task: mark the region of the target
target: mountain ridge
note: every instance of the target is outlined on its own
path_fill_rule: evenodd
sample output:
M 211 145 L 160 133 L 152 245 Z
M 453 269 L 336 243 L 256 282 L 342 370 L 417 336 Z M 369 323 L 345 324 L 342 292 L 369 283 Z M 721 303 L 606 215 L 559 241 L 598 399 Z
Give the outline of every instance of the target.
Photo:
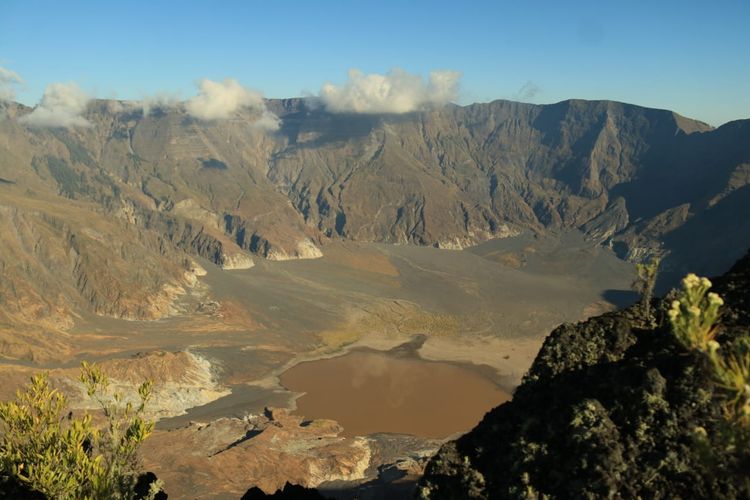
M 79 217 L 77 237 L 92 239 L 83 233 L 87 222 L 110 228 L 102 236 L 116 247 L 124 240 L 145 247 L 140 259 L 157 270 L 161 285 L 184 288 L 192 257 L 202 257 L 228 269 L 252 267 L 254 259 L 318 258 L 328 241 L 337 239 L 427 245 L 454 250 L 525 231 L 550 234 L 579 229 L 594 243 L 610 247 L 624 259 L 639 261 L 665 252 L 665 283 L 686 269 L 715 274 L 731 263 L 750 242 L 750 222 L 738 215 L 750 205 L 750 120 L 737 121 L 715 128 L 668 111 L 609 101 L 568 100 L 546 106 L 501 100 L 464 106 L 453 105 L 400 115 L 333 114 L 302 98 L 266 100 L 267 108 L 282 120 L 279 130 L 271 133 L 254 127 L 259 111 L 243 109 L 227 120 L 208 122 L 192 118 L 180 107 L 152 107 L 148 113 L 131 103 L 107 100 L 91 101 L 85 115 L 90 127 L 70 129 L 29 128 L 18 120 L 32 108 L 7 102 L 0 109 L 0 206 L 18 209 L 27 200 L 59 217 L 74 206 L 86 206 L 91 220 Z M 39 282 L 7 257 L 3 260 L 9 283 Z M 125 276 L 136 263 L 121 262 L 124 274 L 109 283 L 122 296 L 134 291 Z M 105 251 L 90 264 L 94 268 L 109 268 Z M 127 316 L 152 308 L 142 304 L 117 313 Z M 39 244 L 60 248 L 61 239 L 42 239 Z M 720 259 L 703 259 L 708 250 L 717 253 L 722 246 Z M 54 278 L 75 283 L 76 276 Z

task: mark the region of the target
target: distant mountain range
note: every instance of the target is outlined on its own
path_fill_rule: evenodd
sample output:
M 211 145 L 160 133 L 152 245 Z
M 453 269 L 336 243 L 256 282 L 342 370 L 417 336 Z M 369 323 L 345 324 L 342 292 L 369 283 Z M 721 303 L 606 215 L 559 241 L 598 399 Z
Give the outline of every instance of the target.
M 266 106 L 282 120 L 279 131 L 269 132 L 253 126 L 258 111 L 245 110 L 232 119 L 206 122 L 191 117 L 179 106 L 151 109 L 149 114 L 131 103 L 92 100 L 85 115 L 91 127 L 34 129 L 18 121 L 32 109 L 13 102 L 0 103 L 0 323 L 64 328 L 73 323 L 76 310 L 127 318 L 155 318 L 170 314 L 172 298 L 193 284 L 200 268 L 191 257 L 202 256 L 226 268 L 250 267 L 254 258 L 282 259 L 319 257 L 330 238 L 424 245 L 455 249 L 525 231 L 552 234 L 577 228 L 595 243 L 610 246 L 620 257 L 638 261 L 665 252 L 665 280 L 688 269 L 709 275 L 723 271 L 750 247 L 750 119 L 731 122 L 716 129 L 672 112 L 607 101 L 570 100 L 546 106 L 500 101 L 397 115 L 332 114 L 302 99 L 268 100 Z

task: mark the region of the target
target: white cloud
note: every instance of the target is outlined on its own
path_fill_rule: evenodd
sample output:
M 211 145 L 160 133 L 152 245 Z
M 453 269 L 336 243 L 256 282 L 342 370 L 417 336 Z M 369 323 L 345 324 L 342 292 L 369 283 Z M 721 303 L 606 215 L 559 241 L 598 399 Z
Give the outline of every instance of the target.
M 6 68 L 0 67 L 0 101 L 9 101 L 15 99 L 15 86 L 23 83 L 23 81 L 19 75 L 15 72 Z
M 333 112 L 376 113 L 404 113 L 446 104 L 457 99 L 460 73 L 453 71 L 434 71 L 430 73 L 429 80 L 425 83 L 421 76 L 411 74 L 399 69 L 394 69 L 385 75 L 375 74 L 365 74 L 357 70 L 350 70 L 347 82 L 341 86 L 326 82 L 321 89 L 319 97 L 326 109 Z
M 139 103 L 144 116 L 148 116 L 152 109 L 156 109 L 172 107 L 176 105 L 180 102 L 180 96 L 178 92 L 162 91 L 152 95 L 143 97 Z
M 188 113 L 197 118 L 208 121 L 228 118 L 239 109 L 243 107 L 248 107 L 262 109 L 264 104 L 260 93 L 243 87 L 237 80 L 229 79 L 220 82 L 204 79 L 199 82 L 199 94 L 187 101 L 186 106 Z
M 265 130 L 278 130 L 281 120 L 273 113 L 267 109 L 261 92 L 244 87 L 235 79 L 228 78 L 221 82 L 204 79 L 199 82 L 199 94 L 186 102 L 185 106 L 187 111 L 190 115 L 205 121 L 211 121 L 229 118 L 238 111 L 244 107 L 262 112 L 260 118 L 253 123 L 253 127 Z
M 267 110 L 264 110 L 260 118 L 251 125 L 254 127 L 263 130 L 270 131 L 274 131 L 279 129 L 281 125 L 281 119 L 275 114 Z
M 31 113 L 21 118 L 22 122 L 34 127 L 68 127 L 77 126 L 84 127 L 92 125 L 81 115 L 85 110 L 90 97 L 74 83 L 54 83 L 47 86 L 40 102 Z

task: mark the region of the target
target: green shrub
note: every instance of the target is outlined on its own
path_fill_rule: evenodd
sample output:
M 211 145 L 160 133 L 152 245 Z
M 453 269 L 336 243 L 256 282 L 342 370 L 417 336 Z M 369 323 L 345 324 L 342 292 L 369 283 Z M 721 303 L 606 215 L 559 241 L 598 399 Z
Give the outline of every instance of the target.
M 67 401 L 64 395 L 51 387 L 47 374 L 34 375 L 25 390 L 19 390 L 15 401 L 0 403 L 0 418 L 3 433 L 0 439 L 0 475 L 11 477 L 50 498 L 69 499 L 135 499 L 134 488 L 137 476 L 136 454 L 138 447 L 153 429 L 153 423 L 143 419 L 144 408 L 151 395 L 151 381 L 139 387 L 139 401 L 137 405 L 125 401 L 121 393 L 110 394 L 108 378 L 97 366 L 83 363 L 80 377 L 90 397 L 97 401 L 105 417 L 103 429 L 94 425 L 92 416 L 87 413 L 78 419 L 70 411 L 66 415 Z

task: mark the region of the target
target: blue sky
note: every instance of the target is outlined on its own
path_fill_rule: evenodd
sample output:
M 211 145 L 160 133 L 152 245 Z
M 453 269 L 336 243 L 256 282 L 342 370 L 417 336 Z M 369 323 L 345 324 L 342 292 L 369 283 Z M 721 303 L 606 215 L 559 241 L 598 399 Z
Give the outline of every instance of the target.
M 195 95 L 197 80 L 233 78 L 274 98 L 318 93 L 324 82 L 344 83 L 351 67 L 367 73 L 384 73 L 394 67 L 425 76 L 433 69 L 461 71 L 459 104 L 503 98 L 548 103 L 570 98 L 611 99 L 667 109 L 717 125 L 735 119 L 750 117 L 750 1 L 615 1 L 577 2 L 555 1 L 476 2 L 378 1 L 157 2 L 123 1 L 76 2 L 3 0 L 0 4 L 0 66 L 18 73 L 25 82 L 17 88 L 17 100 L 32 105 L 38 101 L 48 83 L 73 81 L 95 96 L 135 99 L 161 91 L 178 92 L 184 99 Z M 536 92 L 520 92 L 528 81 Z

